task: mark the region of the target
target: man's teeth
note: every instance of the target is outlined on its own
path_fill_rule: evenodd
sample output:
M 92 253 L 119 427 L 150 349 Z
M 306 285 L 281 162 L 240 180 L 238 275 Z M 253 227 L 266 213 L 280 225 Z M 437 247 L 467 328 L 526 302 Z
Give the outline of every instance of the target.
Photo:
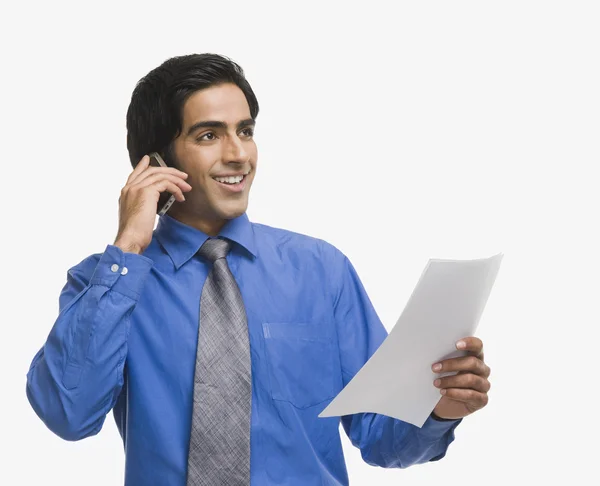
M 244 176 L 235 176 L 230 177 L 215 177 L 215 180 L 222 183 L 235 184 L 239 183 L 243 180 Z

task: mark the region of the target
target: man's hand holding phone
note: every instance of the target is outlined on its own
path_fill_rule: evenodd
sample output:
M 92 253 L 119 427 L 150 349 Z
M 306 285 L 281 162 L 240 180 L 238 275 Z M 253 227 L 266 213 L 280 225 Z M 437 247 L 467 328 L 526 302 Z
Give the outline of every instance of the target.
M 133 170 L 121 192 L 119 200 L 119 229 L 114 244 L 124 251 L 141 254 L 147 247 L 151 241 L 157 214 L 157 206 L 162 192 L 167 191 L 174 195 L 178 201 L 183 202 L 185 198 L 182 192 L 189 192 L 192 188 L 185 180 L 189 175 L 172 167 L 156 167 L 150 166 L 150 157 L 146 154 Z

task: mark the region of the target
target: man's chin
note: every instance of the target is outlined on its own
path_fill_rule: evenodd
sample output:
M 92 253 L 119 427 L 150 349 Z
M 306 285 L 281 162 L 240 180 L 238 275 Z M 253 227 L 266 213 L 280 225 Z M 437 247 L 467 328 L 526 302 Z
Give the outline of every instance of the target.
M 232 205 L 228 207 L 220 207 L 216 212 L 219 218 L 226 220 L 234 219 L 242 215 L 246 212 L 247 208 L 247 204 L 237 204 L 236 206 Z

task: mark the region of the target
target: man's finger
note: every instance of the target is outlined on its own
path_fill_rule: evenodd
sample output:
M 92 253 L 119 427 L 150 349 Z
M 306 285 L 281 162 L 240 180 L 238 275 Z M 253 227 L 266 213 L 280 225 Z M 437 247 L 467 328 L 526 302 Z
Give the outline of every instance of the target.
M 127 180 L 127 184 L 135 180 L 138 176 L 140 174 L 147 168 L 149 164 L 150 158 L 148 155 L 144 155 L 143 157 L 138 163 L 133 171 L 132 171 Z
M 471 336 L 460 339 L 456 344 L 457 349 L 468 352 L 468 354 L 473 355 L 479 358 L 483 361 L 484 357 L 483 346 L 483 342 L 479 338 Z
M 454 388 L 448 388 L 441 391 L 445 397 L 465 403 L 469 409 L 476 410 L 485 407 L 487 404 L 489 399 L 487 394 L 468 389 Z
M 432 370 L 437 373 L 454 372 L 462 372 L 460 371 L 470 372 L 487 378 L 491 374 L 491 369 L 480 359 L 474 356 L 467 356 L 463 357 L 447 359 L 433 365 Z
M 442 389 L 447 388 L 453 388 L 472 389 L 481 392 L 486 393 L 490 390 L 491 386 L 490 382 L 484 377 L 470 373 L 463 373 L 434 380 L 434 385 L 438 388 Z

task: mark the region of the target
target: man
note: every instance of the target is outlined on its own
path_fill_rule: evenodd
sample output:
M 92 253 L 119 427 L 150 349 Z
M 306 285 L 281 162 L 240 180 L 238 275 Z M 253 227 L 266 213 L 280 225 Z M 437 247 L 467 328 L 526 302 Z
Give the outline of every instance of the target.
M 126 485 L 348 485 L 348 478 L 339 437 L 339 418 L 318 418 L 319 413 L 362 367 L 387 335 L 351 263 L 339 250 L 322 240 L 250 222 L 246 214 L 249 192 L 257 170 L 257 150 L 253 135 L 259 104 L 239 65 L 214 53 L 171 58 L 143 78 L 134 90 L 127 115 L 127 143 L 133 170 L 121 192 L 118 234 L 113 244 L 70 269 L 60 297 L 60 313 L 43 348 L 35 356 L 27 376 L 27 396 L 36 413 L 54 433 L 67 440 L 78 440 L 98 433 L 111 409 L 126 447 Z M 368 464 L 399 468 L 443 458 L 461 419 L 486 405 L 490 369 L 483 361 L 482 341 L 469 336 L 462 341 L 469 356 L 443 361 L 440 368 L 432 368 L 432 386 L 437 386 L 443 396 L 422 428 L 378 414 L 364 413 L 341 417 L 343 428 Z M 154 230 L 159 196 L 167 190 L 178 199 Z M 160 152 L 170 168 L 150 167 L 148 153 Z M 458 371 L 456 375 L 437 379 L 437 372 Z

